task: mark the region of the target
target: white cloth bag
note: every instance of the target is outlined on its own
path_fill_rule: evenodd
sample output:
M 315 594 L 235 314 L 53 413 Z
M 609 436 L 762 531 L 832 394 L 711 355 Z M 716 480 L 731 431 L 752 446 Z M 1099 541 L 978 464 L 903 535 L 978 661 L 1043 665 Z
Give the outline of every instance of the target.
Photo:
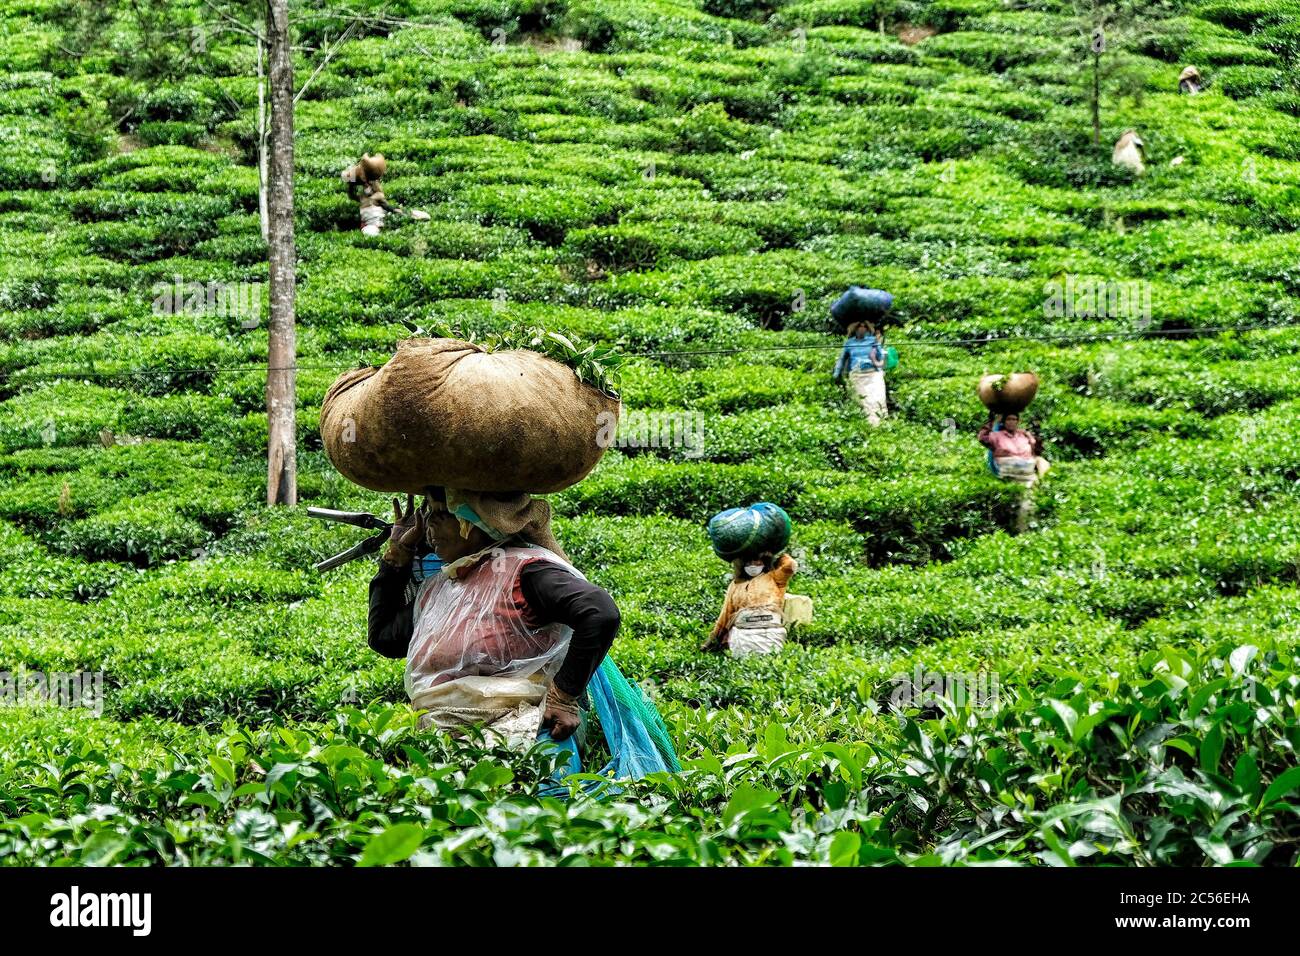
M 360 216 L 362 224 L 361 229 L 362 233 L 367 236 L 378 236 L 381 232 L 386 214 L 385 210 L 381 206 L 373 205 L 360 208 Z
M 872 425 L 877 425 L 888 415 L 886 386 L 884 373 L 877 370 L 856 370 L 851 372 L 849 378 L 864 413 Z
M 732 656 L 739 658 L 776 653 L 784 646 L 787 631 L 781 622 L 781 616 L 772 611 L 758 608 L 747 608 L 738 612 L 728 633 L 728 649 Z

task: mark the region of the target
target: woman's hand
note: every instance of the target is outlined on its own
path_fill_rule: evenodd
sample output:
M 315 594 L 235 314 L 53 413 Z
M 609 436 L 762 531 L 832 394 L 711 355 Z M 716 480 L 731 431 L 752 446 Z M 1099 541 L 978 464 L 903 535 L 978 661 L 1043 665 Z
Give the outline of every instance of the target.
M 546 704 L 541 723 L 541 729 L 549 731 L 552 738 L 557 741 L 565 740 L 580 727 L 580 717 L 577 699 L 552 685 L 547 694 Z
M 383 557 L 384 561 L 395 566 L 404 567 L 412 562 L 416 548 L 424 536 L 424 528 L 423 515 L 415 505 L 414 496 L 409 493 L 405 514 L 402 509 L 398 498 L 393 499 L 394 518 L 387 549 Z

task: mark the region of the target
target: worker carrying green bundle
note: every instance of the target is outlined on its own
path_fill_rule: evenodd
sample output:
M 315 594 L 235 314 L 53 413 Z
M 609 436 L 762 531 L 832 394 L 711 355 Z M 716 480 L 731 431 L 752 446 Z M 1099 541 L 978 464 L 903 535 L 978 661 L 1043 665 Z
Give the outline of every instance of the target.
M 426 221 L 430 219 L 428 214 L 420 210 L 408 210 L 389 203 L 383 191 L 382 178 L 386 172 L 386 160 L 382 154 L 365 155 L 355 164 L 342 172 L 341 177 L 347 184 L 349 198 L 359 204 L 361 230 L 364 235 L 374 237 L 381 233 L 387 213 L 403 215 L 417 221 Z
M 733 508 L 719 513 L 710 520 L 708 530 L 715 554 L 733 564 L 733 577 L 728 586 L 723 608 L 702 650 L 726 650 L 736 657 L 773 653 L 780 650 L 787 637 L 784 616 L 787 586 L 797 569 L 797 562 L 783 551 L 789 541 L 791 525 L 787 512 L 774 504 L 761 502 L 748 508 Z

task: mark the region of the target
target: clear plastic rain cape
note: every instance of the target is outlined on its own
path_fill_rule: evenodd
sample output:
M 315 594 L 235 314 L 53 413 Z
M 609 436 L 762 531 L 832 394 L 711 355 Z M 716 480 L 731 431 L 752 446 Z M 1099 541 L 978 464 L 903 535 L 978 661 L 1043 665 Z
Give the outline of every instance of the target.
M 427 711 L 430 723 L 448 730 L 474 723 L 529 729 L 530 737 L 550 738 L 537 732 L 545 692 L 567 653 L 571 630 L 560 624 L 539 625 L 530 620 L 519 582 L 522 567 L 537 560 L 557 564 L 580 578 L 581 572 L 552 552 L 534 545 L 497 545 L 479 554 L 453 563 L 423 582 L 416 596 L 413 636 L 408 654 L 405 685 L 414 707 Z M 635 779 L 657 771 L 678 771 L 680 766 L 662 719 L 640 689 L 629 683 L 607 655 L 588 684 L 588 692 L 612 759 L 599 773 L 617 779 Z M 568 753 L 561 774 L 580 771 L 576 746 L 572 739 L 555 744 Z

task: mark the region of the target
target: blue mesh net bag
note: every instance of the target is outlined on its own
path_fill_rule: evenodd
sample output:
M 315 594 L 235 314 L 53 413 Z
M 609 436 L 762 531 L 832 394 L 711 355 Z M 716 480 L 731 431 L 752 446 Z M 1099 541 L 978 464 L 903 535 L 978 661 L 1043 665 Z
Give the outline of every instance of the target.
M 639 779 L 656 772 L 680 772 L 681 766 L 665 725 L 657 710 L 640 689 L 627 680 L 610 657 L 606 656 L 589 683 L 587 689 L 612 759 L 598 772 L 606 781 Z M 568 796 L 569 790 L 562 780 L 569 775 L 581 772 L 581 761 L 574 737 L 561 742 L 551 741 L 561 752 L 562 764 L 540 790 L 543 796 Z M 581 785 L 585 792 L 608 794 L 620 791 L 615 784 L 585 779 Z M 547 732 L 538 739 L 551 740 Z

